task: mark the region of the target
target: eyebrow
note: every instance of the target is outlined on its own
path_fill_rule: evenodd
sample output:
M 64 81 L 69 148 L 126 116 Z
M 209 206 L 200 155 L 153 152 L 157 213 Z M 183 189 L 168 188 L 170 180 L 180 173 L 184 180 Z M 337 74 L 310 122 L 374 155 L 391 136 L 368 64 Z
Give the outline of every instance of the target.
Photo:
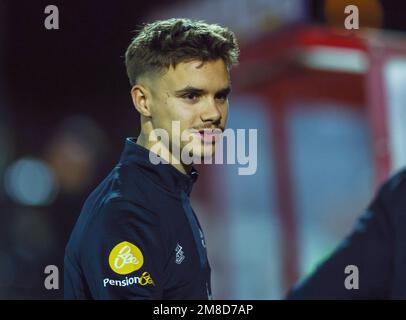
M 186 86 L 185 88 L 175 91 L 175 93 L 178 97 L 179 96 L 190 93 L 203 94 L 207 93 L 207 91 L 203 89 L 196 88 L 191 86 Z M 221 89 L 217 91 L 215 95 L 221 94 L 228 95 L 231 91 L 231 86 L 227 86 L 226 88 Z

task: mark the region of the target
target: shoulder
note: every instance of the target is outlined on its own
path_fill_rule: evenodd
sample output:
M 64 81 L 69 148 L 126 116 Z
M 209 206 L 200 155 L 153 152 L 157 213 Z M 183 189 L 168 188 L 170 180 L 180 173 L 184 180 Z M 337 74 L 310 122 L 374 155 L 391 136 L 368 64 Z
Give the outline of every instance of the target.
M 379 189 L 373 201 L 370 206 L 371 211 L 375 212 L 376 211 L 381 212 L 383 216 L 387 217 L 392 223 L 393 227 L 395 228 L 400 225 L 403 226 L 406 221 L 405 208 L 406 210 L 406 170 L 404 169 L 394 174 L 383 183 Z
M 112 211 L 119 211 L 123 213 L 133 212 L 136 213 L 147 211 L 157 211 L 157 197 L 161 194 L 144 175 L 138 166 L 127 163 L 118 163 L 109 174 L 88 197 L 82 211 L 87 212 L 91 212 L 96 218 L 105 217 L 109 217 L 104 215 Z
M 89 222 L 81 240 L 80 245 L 81 256 L 83 256 L 83 252 L 89 252 L 98 251 L 102 248 L 109 248 L 122 241 L 129 241 L 132 243 L 139 243 L 148 238 L 155 239 L 159 237 L 162 233 L 162 225 L 157 215 L 136 203 L 120 198 L 113 198 L 104 203 L 100 208 L 95 216 Z
M 380 188 L 378 195 L 382 200 L 390 201 L 394 201 L 406 198 L 406 169 L 404 169 L 399 171 L 390 177 Z
M 119 197 L 129 202 L 134 203 L 141 207 L 146 208 L 151 211 L 158 211 L 162 209 L 157 200 L 162 198 L 163 194 L 161 189 L 150 180 L 139 166 L 131 163 L 119 163 L 114 169 L 111 180 L 112 181 L 111 186 L 112 194 L 119 195 Z
M 151 226 L 155 226 L 160 225 L 159 216 L 156 212 L 151 211 L 142 204 L 135 201 L 131 201 L 123 197 L 117 197 L 108 200 L 102 205 L 97 216 L 97 220 L 98 224 L 103 226 L 103 229 L 107 229 L 109 230 L 114 227 L 122 228 L 126 227 Z

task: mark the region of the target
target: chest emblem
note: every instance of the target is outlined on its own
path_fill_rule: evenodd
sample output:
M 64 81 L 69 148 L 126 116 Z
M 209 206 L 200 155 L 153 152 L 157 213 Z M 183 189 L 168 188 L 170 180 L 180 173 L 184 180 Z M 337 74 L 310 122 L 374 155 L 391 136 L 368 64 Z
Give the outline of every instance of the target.
M 175 259 L 176 264 L 181 264 L 185 258 L 184 251 L 182 250 L 182 246 L 178 243 L 175 249 L 176 255 L 176 261 Z

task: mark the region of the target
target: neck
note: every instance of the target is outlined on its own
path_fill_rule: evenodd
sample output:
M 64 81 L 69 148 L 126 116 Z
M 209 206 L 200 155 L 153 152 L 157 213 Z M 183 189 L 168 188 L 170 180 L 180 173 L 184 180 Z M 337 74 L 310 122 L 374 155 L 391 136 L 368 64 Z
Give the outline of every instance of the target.
M 183 164 L 180 160 L 181 159 L 176 159 L 179 161 L 174 162 L 173 160 L 174 158 L 171 151 L 163 144 L 160 141 L 156 142 L 151 142 L 145 134 L 141 133 L 138 137 L 136 143 L 141 146 L 149 150 L 151 150 L 151 148 L 157 144 L 161 144 L 159 150 L 163 151 L 164 150 L 168 152 L 162 152 L 158 154 L 158 155 L 174 167 L 179 171 L 184 174 L 189 174 L 191 170 L 192 166 L 190 165 Z

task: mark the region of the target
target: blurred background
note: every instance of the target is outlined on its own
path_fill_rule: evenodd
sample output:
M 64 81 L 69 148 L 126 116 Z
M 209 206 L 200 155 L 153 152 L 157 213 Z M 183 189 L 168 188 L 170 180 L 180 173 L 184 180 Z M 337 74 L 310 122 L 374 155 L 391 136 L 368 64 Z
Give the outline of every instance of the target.
M 308 0 L 248 0 L 50 1 L 0 1 L 0 299 L 61 299 L 63 295 L 63 263 L 64 247 L 86 197 L 117 162 L 127 136 L 138 136 L 139 119 L 131 103 L 123 56 L 136 28 L 143 23 L 171 17 L 187 17 L 227 26 L 237 34 L 241 45 L 240 66 L 232 72 L 233 89 L 228 128 L 258 129 L 258 166 L 255 176 L 238 176 L 238 165 L 198 166 L 200 176 L 192 194 L 194 207 L 203 225 L 212 269 L 213 299 L 281 299 L 289 288 L 332 252 L 370 202 L 379 184 L 406 163 L 406 106 L 406 24 L 403 1 L 353 0 L 312 1 Z M 49 264 L 58 265 L 60 272 L 60 290 L 47 291 L 44 287 L 44 267 Z M 50 3 L 59 8 L 60 30 L 48 30 L 44 28 L 45 8 Z M 344 9 L 349 3 L 359 7 L 359 30 L 346 30 Z

